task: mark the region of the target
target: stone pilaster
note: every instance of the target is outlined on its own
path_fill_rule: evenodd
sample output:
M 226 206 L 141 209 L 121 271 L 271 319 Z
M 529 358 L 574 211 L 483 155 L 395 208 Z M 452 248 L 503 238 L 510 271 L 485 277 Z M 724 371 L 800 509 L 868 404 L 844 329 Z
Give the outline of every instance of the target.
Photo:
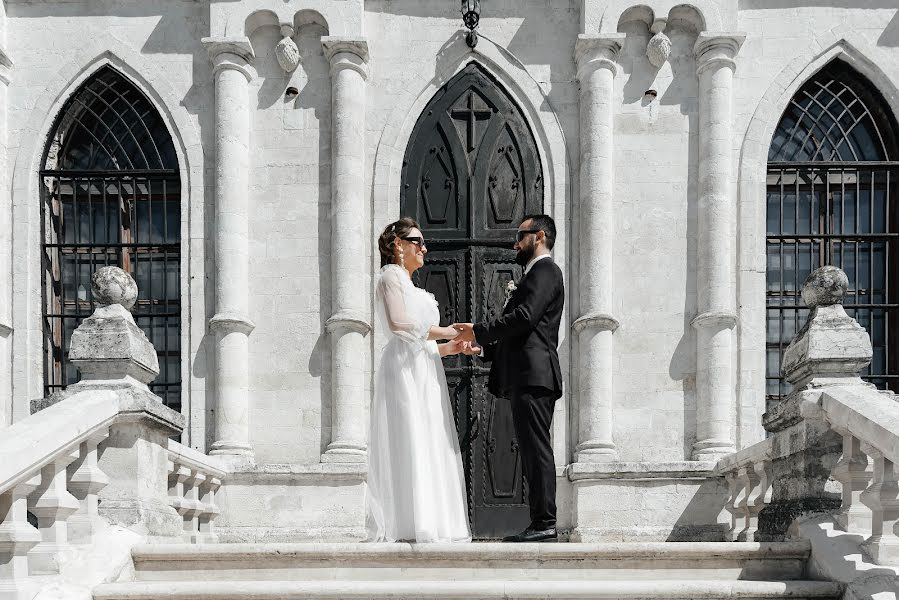
M 617 72 L 617 57 L 625 34 L 585 35 L 581 34 L 576 43 L 577 76 L 580 83 L 580 201 L 575 220 L 578 224 L 579 254 L 579 271 L 578 292 L 580 316 L 574 323 L 579 351 L 577 368 L 579 403 L 579 423 L 576 462 L 603 462 L 617 460 L 618 456 L 613 439 L 613 417 L 614 333 L 619 323 L 613 316 L 614 265 L 613 258 L 615 249 L 613 123 L 614 78 Z
M 371 329 L 368 313 L 368 289 L 359 283 L 364 282 L 368 267 L 369 239 L 367 235 L 364 182 L 365 111 L 368 49 L 366 40 L 335 37 L 324 37 L 322 43 L 331 66 L 332 99 L 331 234 L 332 315 L 326 325 L 332 342 L 332 407 L 331 440 L 322 458 L 322 462 L 364 462 L 366 458 L 366 439 L 364 418 L 367 396 L 365 392 L 366 336 Z
M 701 33 L 696 43 L 695 50 L 699 83 L 699 173 L 697 275 L 698 314 L 691 323 L 697 331 L 697 439 L 693 449 L 693 460 L 715 460 L 735 451 L 734 427 L 735 403 L 733 349 L 733 333 L 736 323 L 734 266 L 735 262 L 734 227 L 736 201 L 731 156 L 733 152 L 732 107 L 734 60 L 744 38 L 743 34 L 721 34 Z
M 12 65 L 4 49 L 0 47 L 0 429 L 12 422 L 12 319 L 11 315 L 12 297 L 12 202 L 8 177 L 7 158 L 7 93 Z
M 215 96 L 215 267 L 215 314 L 210 320 L 210 327 L 215 335 L 215 440 L 209 454 L 226 456 L 237 462 L 253 462 L 253 451 L 249 439 L 249 335 L 255 326 L 249 317 L 249 268 L 248 225 L 250 117 L 248 84 L 254 75 L 249 63 L 255 58 L 248 37 L 231 38 L 207 38 L 203 40 L 214 66 Z

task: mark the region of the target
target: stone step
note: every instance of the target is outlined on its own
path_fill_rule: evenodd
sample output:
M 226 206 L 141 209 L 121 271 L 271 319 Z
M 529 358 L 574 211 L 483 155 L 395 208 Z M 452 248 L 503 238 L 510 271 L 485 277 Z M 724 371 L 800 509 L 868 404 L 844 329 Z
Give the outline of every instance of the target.
M 773 543 L 710 543 L 706 542 L 511 544 L 488 543 L 456 544 L 215 544 L 140 545 L 132 550 L 136 581 L 191 581 L 196 580 L 273 581 L 371 580 L 422 581 L 468 581 L 485 580 L 526 581 L 729 580 L 760 580 L 777 581 L 802 579 L 810 549 L 808 542 Z
M 631 599 L 654 600 L 693 599 L 729 599 L 752 600 L 840 598 L 843 590 L 840 584 L 815 581 L 679 581 L 666 580 L 646 581 L 513 581 L 509 580 L 447 581 L 321 581 L 309 582 L 287 581 L 221 581 L 143 582 L 104 584 L 94 589 L 93 600 L 239 600 L 378 599 L 382 598 L 401 599 L 528 599 L 551 598 L 555 600 L 594 599 Z

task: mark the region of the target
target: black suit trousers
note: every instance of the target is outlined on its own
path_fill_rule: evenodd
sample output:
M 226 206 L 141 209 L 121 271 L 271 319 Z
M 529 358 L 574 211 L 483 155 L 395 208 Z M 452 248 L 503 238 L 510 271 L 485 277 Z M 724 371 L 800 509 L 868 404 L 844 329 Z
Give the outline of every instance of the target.
M 532 528 L 541 530 L 556 526 L 556 483 L 555 466 L 551 441 L 551 426 L 556 394 L 551 390 L 540 387 L 527 387 L 513 390 L 511 400 L 512 417 L 520 452 L 523 471 L 528 483 L 528 498 Z

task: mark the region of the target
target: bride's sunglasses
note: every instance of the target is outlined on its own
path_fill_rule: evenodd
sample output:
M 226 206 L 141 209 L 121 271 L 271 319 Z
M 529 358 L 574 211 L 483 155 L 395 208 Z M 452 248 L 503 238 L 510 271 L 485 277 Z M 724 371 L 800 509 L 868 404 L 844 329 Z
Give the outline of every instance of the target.
M 423 238 L 415 236 L 411 236 L 409 237 L 402 237 L 401 239 L 409 242 L 421 248 L 427 248 Z

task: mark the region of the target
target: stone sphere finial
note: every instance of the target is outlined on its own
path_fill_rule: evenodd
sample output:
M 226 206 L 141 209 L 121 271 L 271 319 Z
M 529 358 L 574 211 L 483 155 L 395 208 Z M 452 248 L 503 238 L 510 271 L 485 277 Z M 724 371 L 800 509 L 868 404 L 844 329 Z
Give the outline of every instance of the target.
M 92 276 L 92 294 L 95 302 L 99 305 L 106 305 L 119 304 L 130 310 L 136 302 L 138 291 L 135 281 L 128 273 L 115 266 L 106 266 L 96 271 Z
M 828 265 L 820 268 L 812 272 L 805 281 L 801 294 L 804 302 L 810 308 L 815 308 L 821 306 L 829 306 L 842 303 L 842 299 L 848 288 L 848 278 L 844 271 L 836 267 Z

